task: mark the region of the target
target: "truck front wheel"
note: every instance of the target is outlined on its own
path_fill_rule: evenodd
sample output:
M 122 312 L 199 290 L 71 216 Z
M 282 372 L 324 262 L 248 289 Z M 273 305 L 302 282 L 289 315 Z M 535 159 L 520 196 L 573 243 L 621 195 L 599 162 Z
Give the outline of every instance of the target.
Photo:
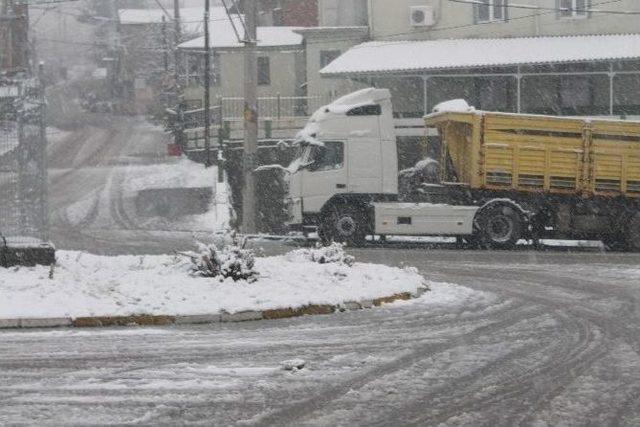
M 630 218 L 627 227 L 626 240 L 627 246 L 630 251 L 636 252 L 640 252 L 640 211 Z
M 319 228 L 318 233 L 322 243 L 326 245 L 332 242 L 344 243 L 350 246 L 362 246 L 366 243 L 367 227 L 366 215 L 359 210 L 351 207 L 335 207 L 325 214 L 322 223 Z
M 491 249 L 513 249 L 516 245 L 517 241 L 521 238 L 524 226 L 521 214 L 512 207 L 505 205 L 496 205 L 498 206 L 489 207 L 481 211 L 476 221 L 477 227 L 476 233 L 481 246 Z

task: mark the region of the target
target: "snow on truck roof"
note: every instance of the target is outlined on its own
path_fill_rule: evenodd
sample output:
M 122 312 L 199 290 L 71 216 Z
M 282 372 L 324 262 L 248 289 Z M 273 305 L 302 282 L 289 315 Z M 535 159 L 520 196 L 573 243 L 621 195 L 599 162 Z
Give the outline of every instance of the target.
M 391 94 L 388 89 L 366 88 L 345 95 L 335 100 L 328 105 L 320 109 L 322 110 L 327 109 L 331 112 L 339 114 L 344 113 L 355 107 L 379 103 L 391 100 Z
M 450 39 L 419 41 L 380 41 L 368 42 L 355 46 L 336 59 L 319 72 L 326 77 L 344 75 L 379 73 L 396 73 L 403 72 L 521 65 L 629 59 L 640 59 L 640 34 L 555 36 L 482 39 Z

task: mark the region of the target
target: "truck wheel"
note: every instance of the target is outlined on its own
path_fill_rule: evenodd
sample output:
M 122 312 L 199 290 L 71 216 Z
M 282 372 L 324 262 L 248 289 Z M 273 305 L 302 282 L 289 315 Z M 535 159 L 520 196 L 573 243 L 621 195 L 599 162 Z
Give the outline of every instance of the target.
M 478 236 L 482 246 L 486 248 L 495 249 L 513 249 L 522 235 L 523 227 L 523 221 L 521 215 L 513 207 L 504 205 L 497 205 L 499 206 L 490 207 L 480 212 L 478 220 Z
M 319 230 L 319 236 L 323 244 L 328 244 L 332 242 L 344 243 L 350 246 L 362 246 L 366 243 L 367 227 L 366 216 L 357 209 L 346 207 L 337 207 L 326 216 Z
M 635 252 L 640 252 L 640 211 L 630 218 L 627 227 L 626 239 L 628 250 Z

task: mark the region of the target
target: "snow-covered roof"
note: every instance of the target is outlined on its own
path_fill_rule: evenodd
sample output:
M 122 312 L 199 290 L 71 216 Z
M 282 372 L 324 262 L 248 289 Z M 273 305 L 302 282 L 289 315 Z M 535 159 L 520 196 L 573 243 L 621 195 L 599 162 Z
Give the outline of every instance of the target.
M 265 47 L 292 46 L 302 44 L 303 36 L 295 32 L 300 27 L 283 27 L 257 27 L 258 47 Z M 241 47 L 244 45 L 239 42 L 235 33 L 231 28 L 217 28 L 212 24 L 211 48 L 224 48 Z M 178 48 L 187 49 L 204 49 L 204 37 L 200 37 L 180 44 Z M 242 38 L 242 29 L 240 26 L 241 36 Z
M 162 16 L 165 16 L 166 22 L 172 23 L 173 9 L 167 9 L 169 16 L 160 8 L 155 9 L 118 9 L 120 25 L 162 24 Z M 183 30 L 185 32 L 193 34 L 201 34 L 203 31 L 204 9 L 201 7 L 180 8 L 180 18 Z M 223 7 L 212 7 L 210 10 L 210 26 L 212 29 L 216 27 L 221 27 L 232 31 L 228 17 Z M 236 15 L 237 23 L 239 24 L 239 19 Z
M 618 35 L 596 35 L 486 39 L 450 39 L 423 41 L 378 41 L 365 43 L 355 46 L 321 70 L 321 74 L 325 76 L 376 73 L 400 73 L 435 70 L 517 65 L 629 59 L 640 58 L 640 34 L 622 34 Z

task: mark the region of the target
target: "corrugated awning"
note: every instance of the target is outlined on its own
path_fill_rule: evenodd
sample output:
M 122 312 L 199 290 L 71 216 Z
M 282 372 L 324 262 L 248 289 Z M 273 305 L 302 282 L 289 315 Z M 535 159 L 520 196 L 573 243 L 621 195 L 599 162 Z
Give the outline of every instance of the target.
M 600 35 L 482 39 L 450 39 L 423 41 L 402 41 L 368 42 L 355 46 L 320 71 L 324 77 L 373 74 L 418 73 L 439 70 L 477 68 L 539 64 L 616 60 L 640 59 L 640 34 L 623 34 L 621 35 Z

